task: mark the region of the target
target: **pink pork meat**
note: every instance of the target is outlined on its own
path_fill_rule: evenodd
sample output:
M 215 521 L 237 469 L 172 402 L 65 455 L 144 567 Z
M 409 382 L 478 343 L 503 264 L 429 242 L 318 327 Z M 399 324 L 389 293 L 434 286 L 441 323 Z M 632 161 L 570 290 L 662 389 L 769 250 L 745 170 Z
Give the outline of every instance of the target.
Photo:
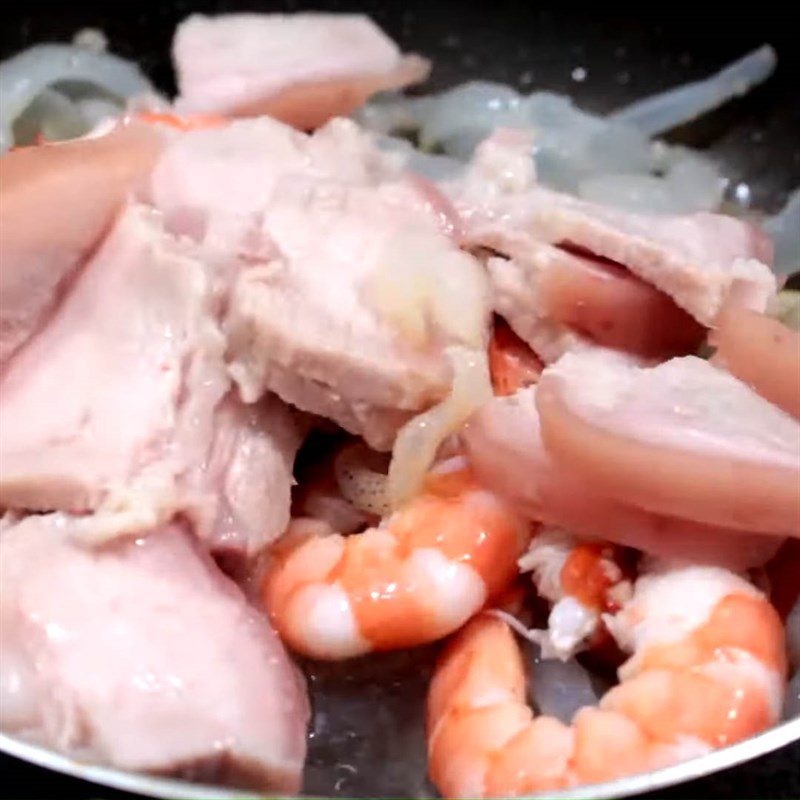
M 303 680 L 266 620 L 249 606 L 237 587 L 225 578 L 185 531 L 175 526 L 152 531 L 142 538 L 122 540 L 98 549 L 85 548 L 72 539 L 74 521 L 68 515 L 52 514 L 3 523 L 0 539 L 0 631 L 3 656 L 0 666 L 0 725 L 2 729 L 60 751 L 79 760 L 111 765 L 120 769 L 178 776 L 213 783 L 231 783 L 257 790 L 296 793 L 300 788 L 309 713 Z
M 213 437 L 207 462 L 195 472 L 199 487 L 198 495 L 207 508 L 197 508 L 196 513 L 205 524 L 206 542 L 216 556 L 253 556 L 283 534 L 289 524 L 294 458 L 302 441 L 305 423 L 273 394 L 254 404 L 244 404 L 233 389 L 216 409 L 213 422 Z
M 202 463 L 214 408 L 229 387 L 222 361 L 224 342 L 212 313 L 209 282 L 205 270 L 185 246 L 162 231 L 156 213 L 142 206 L 129 206 L 49 324 L 11 364 L 0 386 L 0 412 L 5 422 L 0 433 L 0 503 L 5 507 L 82 512 L 99 508 L 111 495 L 116 508 L 134 503 L 153 513 L 160 504 L 172 505 L 178 477 L 190 463 Z M 195 453 L 173 446 L 176 438 Z
M 103 137 L 11 151 L 0 158 L 0 355 L 0 368 L 41 327 L 66 291 L 73 276 L 105 235 L 128 195 L 144 183 L 163 144 L 161 134 L 146 125 L 130 125 L 117 129 Z
M 11 362 L 0 387 L 0 506 L 30 510 L 99 511 L 114 518 L 114 525 L 87 516 L 84 527 L 88 538 L 151 528 L 181 511 L 191 514 L 198 531 L 213 549 L 237 547 L 252 555 L 281 533 L 288 519 L 291 466 L 301 435 L 288 411 L 274 397 L 261 406 L 245 409 L 233 394 L 223 360 L 225 342 L 216 320 L 214 280 L 208 269 L 194 257 L 193 246 L 163 232 L 157 213 L 143 206 L 129 206 L 47 327 Z
M 697 357 L 677 358 L 653 368 L 642 368 L 617 355 L 606 352 L 567 355 L 543 372 L 536 391 L 544 446 L 555 461 L 609 497 L 658 514 L 672 514 L 703 523 L 756 532 L 770 531 L 781 535 L 800 536 L 800 423 L 731 375 Z
M 397 430 L 407 419 L 439 400 L 447 390 L 450 371 L 444 348 L 462 342 L 457 333 L 443 329 L 426 313 L 419 330 L 403 331 L 403 313 L 417 308 L 413 295 L 404 307 L 385 310 L 405 289 L 411 294 L 437 274 L 458 282 L 466 274 L 484 281 L 478 263 L 460 250 L 451 235 L 456 225 L 442 196 L 430 185 L 404 172 L 395 157 L 380 152 L 369 137 L 348 120 L 334 120 L 310 137 L 265 118 L 238 122 L 221 129 L 189 133 L 168 148 L 153 174 L 152 198 L 172 230 L 195 237 L 209 257 L 226 266 L 233 282 L 226 322 L 230 371 L 248 403 L 270 390 L 298 408 L 327 417 L 381 449 L 390 448 Z M 488 333 L 488 298 L 479 291 L 472 306 L 479 323 L 476 344 L 484 344 Z M 402 287 L 391 283 L 424 270 L 426 274 Z
M 359 15 L 305 13 L 301 14 L 231 14 L 214 17 L 193 14 L 179 25 L 173 44 L 173 58 L 178 78 L 179 92 L 175 108 L 182 113 L 219 113 L 231 116 L 250 116 L 269 115 L 302 129 L 314 129 L 332 117 L 347 115 L 378 91 L 396 89 L 423 80 L 429 72 L 429 62 L 418 56 L 403 56 L 395 45 L 369 18 Z
M 700 523 L 673 515 L 649 512 L 601 493 L 596 486 L 562 466 L 549 455 L 542 441 L 539 416 L 536 406 L 536 387 L 529 387 L 506 397 L 498 397 L 486 404 L 472 419 L 464 431 L 463 437 L 472 465 L 485 484 L 517 504 L 530 519 L 559 527 L 584 537 L 609 541 L 635 548 L 660 557 L 685 559 L 697 562 L 715 564 L 738 570 L 762 565 L 774 555 L 783 540 L 779 535 L 764 535 L 769 532 L 747 533 L 734 529 Z M 606 468 L 614 469 L 610 462 Z
M 593 344 L 623 350 L 650 360 L 693 352 L 724 305 L 730 301 L 762 312 L 776 289 L 775 279 L 767 265 L 773 256 L 769 239 L 754 226 L 721 215 L 703 214 L 681 217 L 635 215 L 589 203 L 536 185 L 530 136 L 517 131 L 500 130 L 479 146 L 466 176 L 449 188 L 463 217 L 464 243 L 471 248 L 487 249 L 505 257 L 488 259 L 495 310 L 506 318 L 516 333 L 549 362 L 566 352 L 588 348 Z
M 467 199 L 457 204 L 465 219 L 467 241 L 513 255 L 526 247 L 526 242 L 569 247 L 618 264 L 665 294 L 704 326 L 709 327 L 728 301 L 761 312 L 776 290 L 776 279 L 767 264 L 773 255 L 769 238 L 753 225 L 724 215 L 701 213 L 685 216 L 653 216 L 634 214 L 590 203 L 537 186 L 519 193 L 511 193 L 479 202 Z

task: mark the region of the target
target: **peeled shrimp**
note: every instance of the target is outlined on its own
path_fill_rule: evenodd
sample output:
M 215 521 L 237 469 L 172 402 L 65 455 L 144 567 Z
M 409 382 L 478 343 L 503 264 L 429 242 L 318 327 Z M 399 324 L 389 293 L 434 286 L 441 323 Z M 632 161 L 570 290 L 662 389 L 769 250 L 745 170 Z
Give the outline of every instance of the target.
M 796 418 L 800 418 L 800 333 L 794 331 L 776 320 L 748 309 L 731 307 L 723 310 L 717 320 L 717 328 L 710 341 L 717 346 L 715 360 L 765 398 Z
M 530 572 L 539 595 L 552 603 L 546 631 L 533 630 L 525 632 L 526 637 L 540 645 L 542 657 L 566 660 L 582 649 L 600 644 L 607 635 L 600 616 L 605 612 L 617 611 L 624 600 L 629 599 L 631 585 L 623 565 L 623 549 L 609 543 L 582 541 L 561 529 L 543 528 L 536 533 L 526 553 L 518 562 L 522 572 Z
M 407 647 L 431 641 L 453 632 L 512 582 L 517 570 L 516 561 L 526 543 L 527 526 L 508 505 L 478 485 L 469 470 L 456 461 L 456 469 L 429 474 L 424 491 L 375 528 L 346 537 L 337 534 L 323 535 L 320 527 L 297 523 L 287 545 L 278 553 L 264 580 L 262 596 L 273 623 L 285 642 L 297 652 L 316 658 L 338 660 L 374 651 Z
M 778 720 L 786 671 L 784 633 L 778 615 L 759 592 L 733 573 L 713 567 L 664 567 L 638 579 L 633 597 L 610 622 L 617 643 L 633 655 L 619 670 L 620 684 L 605 694 L 597 707 L 580 708 L 568 726 L 548 716 L 538 716 L 526 705 L 524 665 L 510 628 L 501 620 L 485 614 L 471 621 L 448 646 L 436 670 L 428 698 L 428 748 L 431 779 L 445 797 L 505 797 L 572 787 L 657 768 L 745 738 Z

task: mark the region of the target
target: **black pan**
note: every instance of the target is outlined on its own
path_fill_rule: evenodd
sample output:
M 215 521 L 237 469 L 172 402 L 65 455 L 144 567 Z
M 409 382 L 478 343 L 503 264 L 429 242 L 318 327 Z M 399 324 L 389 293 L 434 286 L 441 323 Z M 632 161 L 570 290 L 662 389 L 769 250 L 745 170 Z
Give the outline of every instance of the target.
M 549 3 L 411 0 L 404 2 L 273 2 L 210 0 L 139 0 L 129 3 L 26 1 L 0 27 L 0 57 L 5 57 L 24 47 L 43 41 L 67 41 L 79 28 L 96 27 L 105 31 L 113 51 L 138 61 L 161 90 L 174 89 L 168 50 L 175 25 L 190 12 L 265 11 L 306 9 L 365 12 L 371 15 L 405 49 L 432 57 L 435 67 L 428 87 L 438 90 L 472 78 L 507 82 L 525 90 L 544 88 L 569 94 L 587 110 L 606 112 L 651 92 L 704 76 L 766 41 L 778 50 L 779 68 L 766 86 L 672 135 L 671 139 L 706 149 L 722 164 L 733 185 L 743 181 L 750 186 L 754 206 L 774 211 L 800 183 L 800 53 L 793 16 L 784 4 L 762 3 L 745 6 L 700 4 L 577 5 Z M 631 783 L 625 794 L 701 775 L 749 759 L 794 738 L 795 742 L 749 763 L 673 789 L 649 793 L 647 797 L 766 798 L 800 798 L 800 720 L 795 735 L 769 738 L 766 745 L 745 747 L 709 763 L 706 769 L 686 769 L 665 781 Z M 8 756 L 1 756 L 3 797 L 134 797 L 53 773 Z M 374 781 L 366 770 L 359 780 L 338 772 L 325 745 L 330 731 L 318 730 L 311 743 L 306 791 L 351 796 L 374 796 Z M 426 679 L 425 671 L 396 662 L 388 666 L 394 680 L 406 683 L 403 699 L 390 700 L 389 714 L 377 713 L 367 757 L 376 762 L 389 756 L 379 746 L 395 715 L 409 723 L 420 712 Z M 318 710 L 333 697 L 363 702 L 375 689 L 354 664 L 355 679 L 343 687 L 336 676 L 322 670 L 311 683 Z M 356 733 L 352 747 L 364 746 Z M 379 773 L 389 765 L 373 764 Z M 383 782 L 383 794 L 392 792 Z

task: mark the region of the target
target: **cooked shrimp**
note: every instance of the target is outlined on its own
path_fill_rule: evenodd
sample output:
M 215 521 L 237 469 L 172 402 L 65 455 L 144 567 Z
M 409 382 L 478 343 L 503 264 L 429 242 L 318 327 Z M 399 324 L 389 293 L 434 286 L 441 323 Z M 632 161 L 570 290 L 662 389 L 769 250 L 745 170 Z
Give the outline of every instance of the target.
M 551 717 L 537 716 L 526 704 L 524 665 L 510 628 L 501 620 L 484 614 L 470 622 L 447 648 L 436 670 L 428 698 L 429 765 L 432 780 L 445 797 L 475 797 L 514 796 L 602 781 L 654 768 L 740 740 L 778 720 L 786 672 L 784 632 L 777 613 L 757 590 L 736 574 L 714 567 L 661 567 L 638 579 L 632 598 L 609 623 L 617 642 L 633 656 L 619 669 L 620 684 L 605 694 L 597 707 L 583 707 L 568 726 Z
M 430 474 L 423 492 L 376 527 L 352 536 L 320 535 L 319 527 L 298 533 L 277 554 L 263 584 L 262 598 L 280 635 L 296 652 L 322 659 L 343 659 L 372 651 L 396 649 L 434 640 L 453 632 L 514 580 L 517 570 L 516 561 L 527 542 L 527 526 L 508 505 L 478 485 L 459 458 L 457 468 Z
M 536 383 L 544 367 L 540 360 L 529 346 L 512 331 L 508 324 L 498 317 L 495 322 L 488 349 L 490 373 L 493 391 L 496 396 L 511 396 L 521 389 Z
M 546 631 L 531 630 L 525 634 L 539 644 L 544 658 L 557 657 L 564 661 L 586 646 L 599 645 L 607 635 L 600 617 L 605 612 L 615 612 L 630 596 L 631 586 L 625 563 L 624 549 L 609 543 L 580 540 L 560 529 L 546 528 L 537 532 L 527 551 L 518 563 L 522 572 L 531 572 L 533 581 L 539 595 L 552 603 Z

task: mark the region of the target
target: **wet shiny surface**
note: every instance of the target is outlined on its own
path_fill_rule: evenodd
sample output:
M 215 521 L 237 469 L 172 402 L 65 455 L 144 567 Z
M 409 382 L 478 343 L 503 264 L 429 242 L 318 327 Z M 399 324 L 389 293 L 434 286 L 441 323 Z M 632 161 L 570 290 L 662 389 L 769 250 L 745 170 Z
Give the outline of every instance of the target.
M 436 60 L 432 86 L 442 88 L 472 78 L 508 81 L 527 91 L 542 87 L 571 94 L 589 110 L 607 111 L 652 91 L 701 76 L 767 40 L 779 49 L 780 66 L 769 86 L 675 135 L 676 140 L 707 146 L 724 163 L 733 194 L 771 211 L 779 207 L 790 190 L 800 184 L 800 90 L 795 79 L 799 62 L 794 33 L 777 5 L 760 5 L 757 13 L 727 14 L 721 26 L 720 10 L 711 10 L 704 20 L 695 5 L 665 7 L 626 9 L 606 9 L 600 20 L 595 7 L 569 7 L 569 14 L 552 10 L 546 4 L 492 3 L 490 15 L 482 3 L 408 1 L 401 4 L 370 2 L 318 2 L 313 7 L 367 11 L 407 48 L 426 53 Z M 0 51 L 4 56 L 34 41 L 69 38 L 79 27 L 100 26 L 107 32 L 112 48 L 126 56 L 140 57 L 144 69 L 162 85 L 169 84 L 169 43 L 174 24 L 189 11 L 266 8 L 261 0 L 234 3 L 203 0 L 109 6 L 106 2 L 65 4 L 33 0 L 15 11 L 15 24 L 5 24 L 0 32 Z M 800 719 L 728 750 L 654 774 L 628 779 L 611 788 L 586 787 L 580 797 L 647 793 L 652 799 L 758 797 L 779 799 L 800 797 Z M 134 797 L 123 791 L 98 787 L 102 783 L 157 796 L 224 797 L 222 790 L 208 792 L 140 778 L 122 780 L 102 770 L 89 773 L 96 785 L 65 777 L 5 756 L 0 759 L 0 775 L 16 797 L 101 797 L 111 800 Z M 343 728 L 341 746 L 365 759 L 390 755 L 392 743 L 385 740 L 392 727 L 383 713 L 368 714 Z M 382 698 L 377 689 L 366 690 L 360 676 L 343 688 L 328 674 L 313 683 L 317 707 L 330 717 L 337 704 L 367 711 Z M 322 779 L 337 755 L 313 739 L 307 779 L 309 791 L 323 791 Z M 412 719 L 427 682 L 425 670 L 410 669 L 414 689 L 392 701 Z M 346 796 L 364 796 L 377 789 L 369 773 L 354 775 L 344 767 L 339 792 Z M 710 777 L 663 790 L 656 787 L 701 776 L 782 746 L 784 750 Z M 282 2 L 269 7 L 295 9 L 300 3 Z M 55 768 L 69 769 L 70 762 L 48 762 Z

